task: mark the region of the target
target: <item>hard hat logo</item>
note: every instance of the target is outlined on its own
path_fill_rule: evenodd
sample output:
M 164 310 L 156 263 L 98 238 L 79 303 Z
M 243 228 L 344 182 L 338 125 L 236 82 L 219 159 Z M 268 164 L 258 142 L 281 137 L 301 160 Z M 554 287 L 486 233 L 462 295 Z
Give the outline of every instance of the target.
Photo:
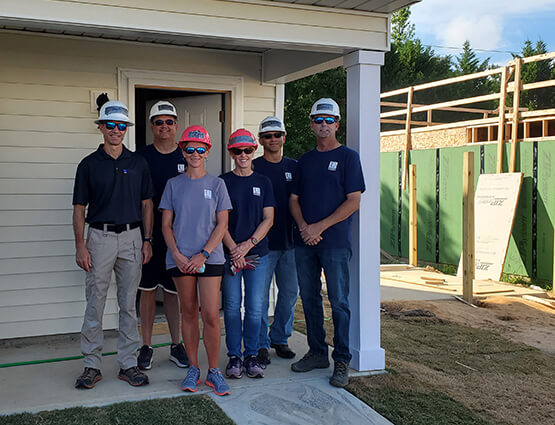
M 106 107 L 105 110 L 106 115 L 118 114 L 119 113 L 123 114 L 126 116 L 128 116 L 128 110 L 125 108 L 118 106 L 108 106 L 110 107 Z
M 265 128 L 276 126 L 280 126 L 281 123 L 278 121 L 266 121 L 261 124 L 262 130 L 267 129 Z
M 190 131 L 188 134 L 188 138 L 191 139 L 198 139 L 203 140 L 205 136 L 206 135 L 202 132 L 197 130 L 193 131 Z
M 158 106 L 158 109 L 160 112 L 165 111 L 169 111 L 174 112 L 174 108 L 170 105 L 166 104 L 163 104 Z
M 318 110 L 316 111 L 333 111 L 333 105 L 329 104 L 319 104 L 316 109 Z

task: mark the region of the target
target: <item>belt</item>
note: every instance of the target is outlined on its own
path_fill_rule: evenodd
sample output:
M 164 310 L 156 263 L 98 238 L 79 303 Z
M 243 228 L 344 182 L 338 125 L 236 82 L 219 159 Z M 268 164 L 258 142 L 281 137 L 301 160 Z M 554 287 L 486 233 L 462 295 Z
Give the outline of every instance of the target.
M 88 225 L 95 229 L 111 232 L 117 233 L 117 234 L 134 229 L 140 226 L 142 222 L 136 222 L 128 224 L 114 224 L 92 223 Z

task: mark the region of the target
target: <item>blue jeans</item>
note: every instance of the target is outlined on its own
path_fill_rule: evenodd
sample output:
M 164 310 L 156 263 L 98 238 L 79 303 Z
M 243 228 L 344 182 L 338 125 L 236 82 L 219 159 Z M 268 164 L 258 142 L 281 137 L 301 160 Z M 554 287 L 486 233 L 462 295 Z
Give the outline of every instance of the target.
M 294 249 L 288 250 L 270 250 L 268 257 L 268 265 L 263 297 L 262 316 L 259 340 L 258 342 L 259 348 L 270 349 L 270 344 L 287 345 L 292 332 L 295 307 L 298 296 L 298 285 Z M 278 290 L 277 302 L 275 308 L 273 321 L 268 334 L 268 317 L 269 297 L 270 287 L 275 271 L 276 283 Z
M 318 355 L 328 355 L 328 346 L 325 341 L 325 330 L 323 324 L 324 320 L 321 291 L 322 283 L 320 277 L 323 268 L 326 277 L 327 291 L 332 310 L 332 318 L 334 326 L 334 350 L 331 357 L 335 360 L 349 363 L 352 357 L 349 351 L 349 337 L 350 311 L 348 298 L 349 294 L 349 263 L 352 254 L 350 248 L 338 249 L 330 249 L 314 247 L 295 247 L 298 280 L 306 322 L 308 343 L 310 351 Z
M 242 270 L 233 276 L 229 272 L 230 260 L 226 256 L 226 264 L 222 283 L 224 306 L 224 315 L 228 356 L 236 356 L 241 357 L 241 343 L 244 343 L 244 356 L 256 355 L 258 351 L 258 337 L 260 330 L 262 311 L 264 284 L 268 262 L 268 255 L 260 257 L 260 263 L 255 270 Z M 241 319 L 242 289 L 241 281 L 244 280 L 244 320 Z

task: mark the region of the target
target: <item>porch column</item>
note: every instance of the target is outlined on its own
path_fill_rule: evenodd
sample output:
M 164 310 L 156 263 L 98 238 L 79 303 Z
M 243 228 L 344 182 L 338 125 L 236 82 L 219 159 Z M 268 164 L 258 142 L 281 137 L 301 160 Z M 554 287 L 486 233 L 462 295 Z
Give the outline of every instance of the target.
M 366 190 L 361 199 L 360 211 L 354 215 L 352 228 L 353 256 L 350 266 L 351 279 L 350 294 L 351 317 L 350 328 L 350 348 L 352 355 L 351 367 L 359 371 L 380 370 L 385 369 L 385 352 L 380 346 L 380 282 L 379 277 L 380 255 L 380 128 L 379 116 L 380 112 L 380 68 L 384 61 L 384 52 L 356 51 L 344 57 L 344 66 L 347 71 L 347 145 L 358 152 L 360 156 L 366 185 Z

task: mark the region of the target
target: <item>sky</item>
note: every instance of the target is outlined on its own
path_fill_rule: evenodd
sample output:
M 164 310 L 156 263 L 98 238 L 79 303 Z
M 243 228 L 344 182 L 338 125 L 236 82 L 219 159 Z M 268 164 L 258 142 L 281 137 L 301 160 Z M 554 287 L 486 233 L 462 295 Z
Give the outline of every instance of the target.
M 482 60 L 490 56 L 492 64 L 504 65 L 513 58 L 509 52 L 520 53 L 527 38 L 535 45 L 540 38 L 546 43 L 548 51 L 555 51 L 555 0 L 424 0 L 411 6 L 411 21 L 415 26 L 416 36 L 426 45 L 431 45 L 438 54 L 457 56 L 465 40 L 469 40 L 472 48 Z M 453 47 L 458 49 L 444 48 Z

